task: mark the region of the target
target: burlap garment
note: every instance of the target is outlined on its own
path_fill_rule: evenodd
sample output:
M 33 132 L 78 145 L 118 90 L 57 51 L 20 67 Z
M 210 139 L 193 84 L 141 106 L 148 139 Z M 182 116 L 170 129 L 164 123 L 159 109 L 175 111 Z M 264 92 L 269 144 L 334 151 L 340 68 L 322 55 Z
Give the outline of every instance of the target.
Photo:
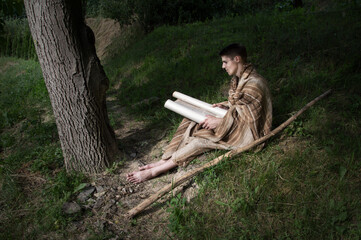
M 231 149 L 244 146 L 261 137 L 267 134 L 271 131 L 272 117 L 272 109 L 271 96 L 265 79 L 256 72 L 252 65 L 247 65 L 240 79 L 236 77 L 232 77 L 229 93 L 228 102 L 221 103 L 230 108 L 219 126 L 213 130 L 204 129 L 194 122 L 188 119 L 183 119 L 170 143 L 165 150 L 162 159 L 172 159 L 178 166 L 187 166 L 196 156 L 212 149 Z

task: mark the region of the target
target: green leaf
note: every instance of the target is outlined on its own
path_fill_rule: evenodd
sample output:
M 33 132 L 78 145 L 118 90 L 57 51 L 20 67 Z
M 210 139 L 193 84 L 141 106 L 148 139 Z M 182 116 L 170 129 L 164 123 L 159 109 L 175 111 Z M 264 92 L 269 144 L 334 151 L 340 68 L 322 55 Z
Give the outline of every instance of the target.
M 73 192 L 74 193 L 75 193 L 85 188 L 87 184 L 86 183 L 82 183 L 76 187 Z

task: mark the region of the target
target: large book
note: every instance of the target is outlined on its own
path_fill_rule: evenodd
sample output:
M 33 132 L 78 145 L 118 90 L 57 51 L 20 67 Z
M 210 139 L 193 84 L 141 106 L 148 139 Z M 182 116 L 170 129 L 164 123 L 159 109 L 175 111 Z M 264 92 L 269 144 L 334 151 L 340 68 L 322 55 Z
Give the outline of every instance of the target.
M 210 104 L 192 97 L 186 95 L 179 92 L 175 91 L 172 96 L 178 100 L 174 101 L 168 99 L 165 103 L 164 107 L 181 115 L 198 123 L 203 122 L 206 118 L 207 115 L 211 115 L 219 118 L 223 118 L 226 114 L 227 110 L 218 107 L 214 107 Z

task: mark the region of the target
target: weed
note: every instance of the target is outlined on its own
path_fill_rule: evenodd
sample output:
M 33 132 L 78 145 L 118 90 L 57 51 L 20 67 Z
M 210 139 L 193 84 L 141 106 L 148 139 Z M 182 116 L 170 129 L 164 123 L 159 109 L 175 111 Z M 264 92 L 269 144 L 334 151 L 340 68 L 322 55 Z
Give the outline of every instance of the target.
M 168 227 L 169 227 L 171 231 L 176 232 L 174 233 L 180 232 L 180 227 L 184 224 L 185 220 L 184 207 L 185 209 L 186 199 L 182 197 L 180 192 L 177 196 L 175 196 L 169 201 L 167 210 L 170 214 Z
M 108 173 L 113 173 L 120 167 L 124 164 L 124 161 L 123 160 L 119 160 L 121 161 L 113 162 L 112 166 L 106 169 L 105 172 Z

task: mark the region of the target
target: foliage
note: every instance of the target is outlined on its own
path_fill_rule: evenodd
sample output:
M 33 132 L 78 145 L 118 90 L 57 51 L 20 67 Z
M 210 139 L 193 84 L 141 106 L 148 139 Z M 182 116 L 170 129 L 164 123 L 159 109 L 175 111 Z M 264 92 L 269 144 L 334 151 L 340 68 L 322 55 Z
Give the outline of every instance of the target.
M 175 196 L 170 200 L 168 204 L 169 206 L 167 210 L 170 214 L 169 223 L 168 227 L 174 232 L 179 232 L 183 222 L 185 222 L 184 218 L 186 209 L 185 210 L 186 203 L 186 199 L 182 197 L 180 192 L 179 194 Z
M 0 15 L 2 15 L 6 18 L 13 18 L 20 17 L 24 17 L 25 13 L 25 9 L 24 7 L 23 0 L 1 0 L 0 3 Z
M 241 15 L 247 13 L 258 11 L 262 9 L 271 8 L 275 4 L 276 0 L 258 1 L 240 0 L 236 1 L 230 0 L 204 0 L 200 1 L 190 0 L 178 0 L 174 1 L 158 0 L 137 0 L 133 1 L 127 0 L 113 0 L 109 1 L 93 0 L 88 0 L 86 3 L 86 11 L 89 16 L 99 16 L 112 18 L 117 20 L 122 24 L 128 24 L 135 20 L 139 21 L 147 32 L 149 32 L 158 26 L 165 25 L 176 25 L 186 23 L 209 20 L 215 18 L 234 15 Z
M 105 1 L 101 0 L 84 0 L 84 5 L 86 9 L 86 15 L 91 17 L 100 16 L 114 19 L 120 22 L 120 24 L 129 24 L 135 21 L 139 22 L 148 33 L 157 27 L 165 25 L 180 25 L 186 23 L 203 22 L 209 20 L 225 17 L 236 16 L 243 16 L 249 14 L 254 14 L 261 11 L 270 10 L 290 11 L 295 8 L 298 4 L 304 5 L 309 9 L 314 9 L 323 8 L 334 9 L 343 8 L 346 6 L 354 5 L 348 2 L 337 0 L 332 1 L 326 4 L 320 1 L 276 0 L 209 0 L 176 0 L 172 1 L 162 0 L 109 0 Z M 356 6 L 361 3 L 353 2 Z
M 0 44 L 0 56 L 9 56 L 27 59 L 37 59 L 37 54 L 36 56 L 35 48 L 30 31 L 27 20 L 24 18 L 19 18 L 17 19 L 10 19 L 4 21 L 4 31 L 0 33 L 3 40 Z

